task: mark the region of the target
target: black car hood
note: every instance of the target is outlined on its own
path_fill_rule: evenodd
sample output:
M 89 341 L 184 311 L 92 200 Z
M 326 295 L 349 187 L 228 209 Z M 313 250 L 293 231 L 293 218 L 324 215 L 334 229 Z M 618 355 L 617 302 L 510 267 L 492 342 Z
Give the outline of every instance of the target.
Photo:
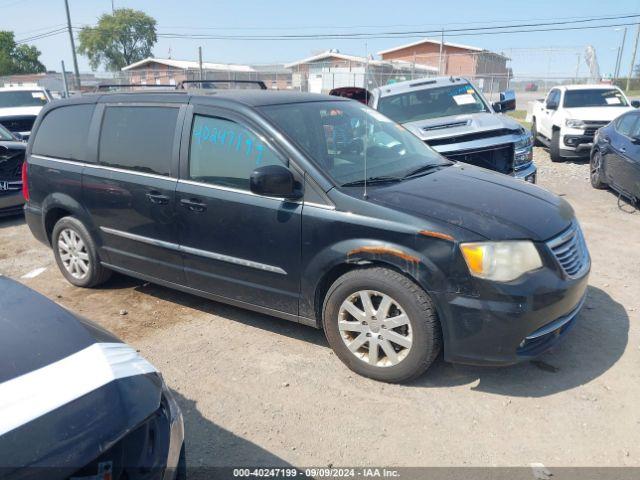
M 163 381 L 157 372 L 141 368 L 138 374 L 123 376 L 116 375 L 113 380 L 88 388 L 76 397 L 65 398 L 53 409 L 38 411 L 25 393 L 39 387 L 38 382 L 42 382 L 42 389 L 52 392 L 47 398 L 54 397 L 60 392 L 77 391 L 77 376 L 62 370 L 63 381 L 51 385 L 51 378 L 37 378 L 39 372 L 50 372 L 79 354 L 108 346 L 127 350 L 126 354 L 136 353 L 111 334 L 89 321 L 79 318 L 45 297 L 8 278 L 0 276 L 0 477 L 27 478 L 35 475 L 45 479 L 47 471 L 34 467 L 55 466 L 58 477 L 61 471 L 71 474 L 79 467 L 90 462 L 138 425 L 159 408 Z M 94 371 L 92 363 L 84 366 L 88 371 L 84 376 L 90 378 L 100 369 L 104 367 L 99 358 Z M 24 420 L 11 422 L 10 415 L 17 415 Z
M 464 228 L 491 240 L 528 239 L 539 241 L 546 240 L 568 228 L 575 215 L 571 206 L 563 199 L 541 188 L 505 175 L 461 163 L 457 163 L 450 166 L 441 168 L 426 175 L 396 183 L 370 187 L 367 195 L 370 201 L 414 215 L 442 221 Z

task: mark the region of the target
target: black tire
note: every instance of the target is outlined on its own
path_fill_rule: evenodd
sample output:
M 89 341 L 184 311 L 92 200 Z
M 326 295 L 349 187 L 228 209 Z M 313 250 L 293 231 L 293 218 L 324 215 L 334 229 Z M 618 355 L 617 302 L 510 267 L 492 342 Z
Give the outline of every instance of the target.
M 442 348 L 442 336 L 440 326 L 435 308 L 429 296 L 422 288 L 405 276 L 393 270 L 377 267 L 352 270 L 336 280 L 330 288 L 325 298 L 323 309 L 323 326 L 328 342 L 336 354 L 350 369 L 359 374 L 376 380 L 393 383 L 407 382 L 421 375 L 432 363 Z M 397 305 L 402 307 L 400 312 L 408 316 L 412 341 L 411 346 L 404 352 L 404 356 L 398 363 L 387 366 L 372 365 L 349 350 L 338 325 L 341 304 L 361 291 L 379 292 L 392 298 Z M 372 335 L 381 339 L 381 335 L 406 333 L 406 326 L 395 328 L 382 326 Z M 390 362 L 390 358 L 374 338 L 377 352 L 381 353 L 384 361 Z M 403 347 L 392 342 L 394 351 Z M 371 328 L 380 321 L 375 319 L 374 314 Z M 369 352 L 371 339 L 369 343 L 365 352 Z M 362 331 L 353 335 L 363 335 Z M 372 304 L 375 296 L 371 296 Z M 375 308 L 379 309 L 380 303 Z
M 602 169 L 602 159 L 601 154 L 599 150 L 595 150 L 592 154 L 590 160 L 590 179 L 592 187 L 596 189 L 605 189 L 608 187 L 606 183 L 603 179 L 604 177 Z
M 561 162 L 564 160 L 560 154 L 560 131 L 556 129 L 557 130 L 553 130 L 552 135 L 550 146 L 550 158 L 552 162 Z
M 531 128 L 531 133 L 533 140 L 533 145 L 534 147 L 538 147 L 542 146 L 542 144 L 539 139 L 538 136 L 537 127 L 535 118 L 533 118 Z
M 97 251 L 96 245 L 83 223 L 75 217 L 67 216 L 59 220 L 55 225 L 52 234 L 52 246 L 55 258 L 59 268 L 64 277 L 72 284 L 81 287 L 89 288 L 97 286 L 108 280 L 112 273 L 110 270 L 102 266 Z M 75 276 L 63 262 L 60 244 L 62 234 L 63 239 L 74 232 L 82 242 L 84 249 L 81 253 L 87 258 L 86 262 L 87 270 L 81 277 Z

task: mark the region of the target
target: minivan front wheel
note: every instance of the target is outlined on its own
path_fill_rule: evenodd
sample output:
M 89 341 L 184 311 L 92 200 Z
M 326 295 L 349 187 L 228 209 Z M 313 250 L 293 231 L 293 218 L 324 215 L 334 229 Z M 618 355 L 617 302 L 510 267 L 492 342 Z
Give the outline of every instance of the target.
M 65 278 L 74 285 L 81 287 L 94 287 L 106 281 L 112 273 L 100 264 L 95 243 L 84 225 L 76 217 L 64 217 L 55 224 L 52 234 L 52 246 L 57 265 Z
M 406 382 L 422 374 L 431 364 L 441 349 L 441 333 L 436 313 L 432 303 L 425 291 L 405 276 L 393 270 L 378 267 L 355 270 L 347 273 L 334 282 L 326 297 L 323 312 L 323 324 L 328 341 L 338 357 L 351 369 L 357 373 L 374 379 L 393 383 Z

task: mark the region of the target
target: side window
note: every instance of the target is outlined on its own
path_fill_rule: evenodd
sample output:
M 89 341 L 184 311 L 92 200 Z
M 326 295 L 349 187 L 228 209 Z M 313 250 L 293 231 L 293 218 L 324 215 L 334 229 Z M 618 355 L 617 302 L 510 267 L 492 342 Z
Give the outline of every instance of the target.
M 166 176 L 170 175 L 176 126 L 179 109 L 174 107 L 130 106 L 124 107 L 106 107 L 103 119 L 99 145 L 99 163 L 108 166 Z
M 46 115 L 36 133 L 33 144 L 32 153 L 63 159 L 79 161 L 85 161 L 88 141 L 88 132 L 94 108 L 93 103 L 60 107 L 50 111 Z
M 622 116 L 616 123 L 616 131 L 621 134 L 626 136 L 631 137 L 632 135 L 633 128 L 639 116 L 632 114 L 628 114 Z
M 195 115 L 191 133 L 189 168 L 189 176 L 191 180 L 242 189 L 249 190 L 249 178 L 254 169 L 261 166 L 270 165 L 283 165 L 282 161 L 263 141 L 260 137 L 241 125 L 235 122 L 215 117 Z

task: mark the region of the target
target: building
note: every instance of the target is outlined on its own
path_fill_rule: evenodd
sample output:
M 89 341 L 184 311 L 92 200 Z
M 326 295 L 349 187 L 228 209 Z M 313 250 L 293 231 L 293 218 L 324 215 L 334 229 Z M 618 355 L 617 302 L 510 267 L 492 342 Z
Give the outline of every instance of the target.
M 184 80 L 200 80 L 200 64 L 196 61 L 192 61 L 156 58 L 149 57 L 122 68 L 122 82 L 142 85 L 157 84 L 175 85 Z M 291 73 L 280 65 L 267 65 L 257 66 L 203 62 L 202 67 L 204 80 L 263 80 L 268 88 L 279 89 L 291 88 Z
M 384 50 L 378 53 L 384 61 L 401 61 L 434 67 L 443 75 L 464 76 L 475 82 L 484 92 L 491 93 L 506 89 L 512 74 L 511 69 L 506 66 L 509 57 L 477 47 L 429 39 L 424 39 L 412 43 Z
M 436 68 L 426 65 L 421 65 L 401 60 L 376 60 L 372 58 L 345 54 L 341 53 L 337 50 L 329 50 L 285 65 L 292 73 L 292 84 L 294 89 L 316 93 L 327 93 L 334 88 L 345 87 L 357 87 L 370 89 L 390 83 L 418 77 L 433 76 L 438 73 Z

